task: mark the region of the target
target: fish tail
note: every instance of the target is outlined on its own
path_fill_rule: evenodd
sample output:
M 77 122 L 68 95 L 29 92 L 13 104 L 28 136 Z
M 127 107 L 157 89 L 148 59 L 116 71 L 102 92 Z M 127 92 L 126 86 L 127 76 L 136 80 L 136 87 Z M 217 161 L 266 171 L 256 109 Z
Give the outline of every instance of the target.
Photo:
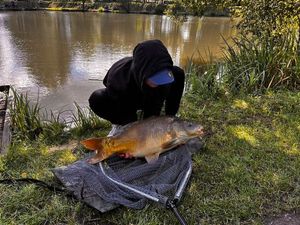
M 91 139 L 87 139 L 80 142 L 84 147 L 90 150 L 97 151 L 102 149 L 103 147 L 103 139 L 105 138 L 89 138 Z
M 81 144 L 86 148 L 97 152 L 95 156 L 94 156 L 88 160 L 89 163 L 94 164 L 98 162 L 102 161 L 110 156 L 112 153 L 109 148 L 108 149 L 107 143 L 109 139 L 107 138 L 92 138 L 85 140 L 81 141 Z

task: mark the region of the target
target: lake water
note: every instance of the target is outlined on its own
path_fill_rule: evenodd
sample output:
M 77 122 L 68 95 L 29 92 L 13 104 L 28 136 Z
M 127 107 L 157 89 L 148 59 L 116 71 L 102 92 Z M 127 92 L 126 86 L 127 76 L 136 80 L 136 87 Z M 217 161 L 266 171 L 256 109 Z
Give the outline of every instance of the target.
M 0 12 L 0 84 L 11 84 L 18 90 L 27 93 L 33 100 L 39 96 L 40 103 L 47 108 L 56 111 L 66 110 L 72 108 L 74 101 L 83 106 L 88 104 L 87 100 L 92 91 L 103 86 L 102 80 L 108 70 L 113 63 L 125 56 L 130 56 L 135 45 L 143 40 L 154 39 L 161 39 L 168 49 L 173 59 L 175 65 L 184 67 L 189 58 L 198 56 L 199 51 L 204 58 L 210 54 L 214 57 L 219 57 L 223 54 L 221 48 L 223 41 L 222 36 L 227 39 L 235 34 L 232 28 L 232 21 L 228 18 L 205 18 L 189 17 L 187 23 L 177 24 L 166 16 L 133 14 L 87 13 L 75 12 L 25 11 L 21 12 Z

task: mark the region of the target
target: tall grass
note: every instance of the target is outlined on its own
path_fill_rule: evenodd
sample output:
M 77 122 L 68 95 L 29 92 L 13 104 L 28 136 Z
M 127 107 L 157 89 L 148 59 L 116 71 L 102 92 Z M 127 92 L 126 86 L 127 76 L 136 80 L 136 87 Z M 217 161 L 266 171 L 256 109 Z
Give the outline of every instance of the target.
M 295 37 L 291 35 L 282 38 L 283 42 L 278 43 L 275 39 L 265 38 L 258 39 L 254 37 L 245 37 L 243 36 L 238 39 L 233 39 L 233 46 L 224 40 L 227 46 L 224 50 L 224 57 L 218 62 L 212 62 L 205 63 L 202 59 L 197 64 L 191 59 L 186 69 L 187 73 L 186 91 L 201 98 L 215 98 L 226 92 L 233 94 L 243 93 L 246 94 L 261 94 L 270 90 L 275 91 L 283 89 L 295 91 L 300 89 L 300 55 L 295 46 Z
M 62 113 L 53 113 L 53 111 L 42 110 L 42 108 L 38 100 L 33 102 L 29 99 L 27 94 L 18 93 L 16 90 L 13 90 L 13 100 L 11 104 L 11 117 L 14 140 L 25 140 L 34 141 L 38 139 L 47 144 L 61 144 L 67 141 L 70 137 L 77 138 L 87 135 L 89 130 L 90 131 L 97 129 L 107 130 L 109 128 L 110 124 L 101 119 L 92 112 L 90 108 L 83 109 L 75 102 L 76 110 L 77 111 L 72 113 L 71 120 L 67 123 L 65 119 L 62 117 Z
M 48 120 L 43 120 L 43 129 L 40 135 L 40 138 L 47 144 L 62 144 L 68 140 L 70 136 L 70 132 L 67 132 L 67 124 L 66 120 L 64 120 L 61 113 L 54 114 L 51 110 L 49 111 L 45 110 L 43 118 L 45 118 Z
M 215 98 L 219 96 L 222 92 L 222 87 L 220 73 L 222 70 L 222 65 L 218 62 L 213 62 L 211 59 L 209 63 L 202 58 L 200 54 L 199 55 L 198 63 L 194 61 L 193 58 L 189 59 L 186 68 L 185 93 L 187 93 L 191 96 L 195 96 L 203 98 Z
M 16 90 L 12 90 L 13 92 L 13 100 L 11 104 L 11 119 L 13 134 L 18 136 L 22 139 L 25 138 L 33 140 L 35 138 L 42 132 L 42 128 L 43 126 L 41 118 L 41 108 L 39 105 L 38 101 L 35 103 L 30 102 L 27 94 L 19 94 Z
M 225 52 L 224 62 L 225 70 L 223 77 L 226 84 L 230 91 L 234 93 L 238 92 L 253 93 L 262 93 L 268 90 L 288 89 L 291 90 L 299 90 L 300 86 L 300 57 L 295 48 L 295 39 L 292 35 L 281 38 L 283 42 L 279 43 L 272 39 L 268 38 L 242 37 L 239 39 L 234 39 L 234 46 L 231 46 L 226 42 L 228 48 Z
M 73 128 L 72 131 L 73 135 L 77 137 L 85 136 L 87 133 L 87 131 L 92 131 L 96 129 L 107 129 L 110 125 L 108 124 L 110 123 L 105 121 L 99 117 L 89 108 L 82 108 L 76 103 L 75 102 L 76 111 L 72 113 Z

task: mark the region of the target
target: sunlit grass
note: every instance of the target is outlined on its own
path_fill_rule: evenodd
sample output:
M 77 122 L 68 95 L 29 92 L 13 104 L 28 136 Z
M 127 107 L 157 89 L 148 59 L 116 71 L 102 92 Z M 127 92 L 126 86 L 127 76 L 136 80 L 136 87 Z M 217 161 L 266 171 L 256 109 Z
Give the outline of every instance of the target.
M 238 99 L 234 101 L 233 106 L 234 107 L 242 109 L 246 109 L 250 106 L 249 105 L 246 101 L 239 99 Z
M 259 144 L 257 140 L 254 135 L 255 130 L 254 132 L 253 130 L 248 128 L 249 127 L 241 126 L 237 126 L 233 127 L 231 131 L 232 131 L 233 135 L 237 138 L 243 141 L 245 141 L 252 146 L 255 146 Z
M 50 8 L 46 8 L 46 10 L 53 11 L 75 11 L 82 10 L 77 7 L 73 8 L 61 7 L 52 7 Z

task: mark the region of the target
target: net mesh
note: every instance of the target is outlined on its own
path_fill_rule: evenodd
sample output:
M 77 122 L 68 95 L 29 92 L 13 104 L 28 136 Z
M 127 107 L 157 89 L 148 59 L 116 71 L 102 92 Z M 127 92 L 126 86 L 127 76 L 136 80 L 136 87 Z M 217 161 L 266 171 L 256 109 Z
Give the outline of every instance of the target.
M 147 203 L 148 199 L 125 187 L 118 185 L 109 178 L 118 181 L 144 193 L 146 193 L 162 201 L 168 197 L 174 195 L 181 181 L 185 175 L 191 164 L 191 153 L 202 147 L 200 141 L 194 141 L 167 152 L 160 156 L 155 163 L 149 164 L 143 159 L 123 159 L 117 156 L 109 159 L 103 163 L 104 174 L 99 164 L 92 165 L 83 160 L 78 161 L 68 166 L 56 168 L 53 171 L 55 175 L 64 185 L 68 190 L 72 191 L 77 198 L 97 209 L 104 212 L 120 205 L 136 209 L 142 209 Z

